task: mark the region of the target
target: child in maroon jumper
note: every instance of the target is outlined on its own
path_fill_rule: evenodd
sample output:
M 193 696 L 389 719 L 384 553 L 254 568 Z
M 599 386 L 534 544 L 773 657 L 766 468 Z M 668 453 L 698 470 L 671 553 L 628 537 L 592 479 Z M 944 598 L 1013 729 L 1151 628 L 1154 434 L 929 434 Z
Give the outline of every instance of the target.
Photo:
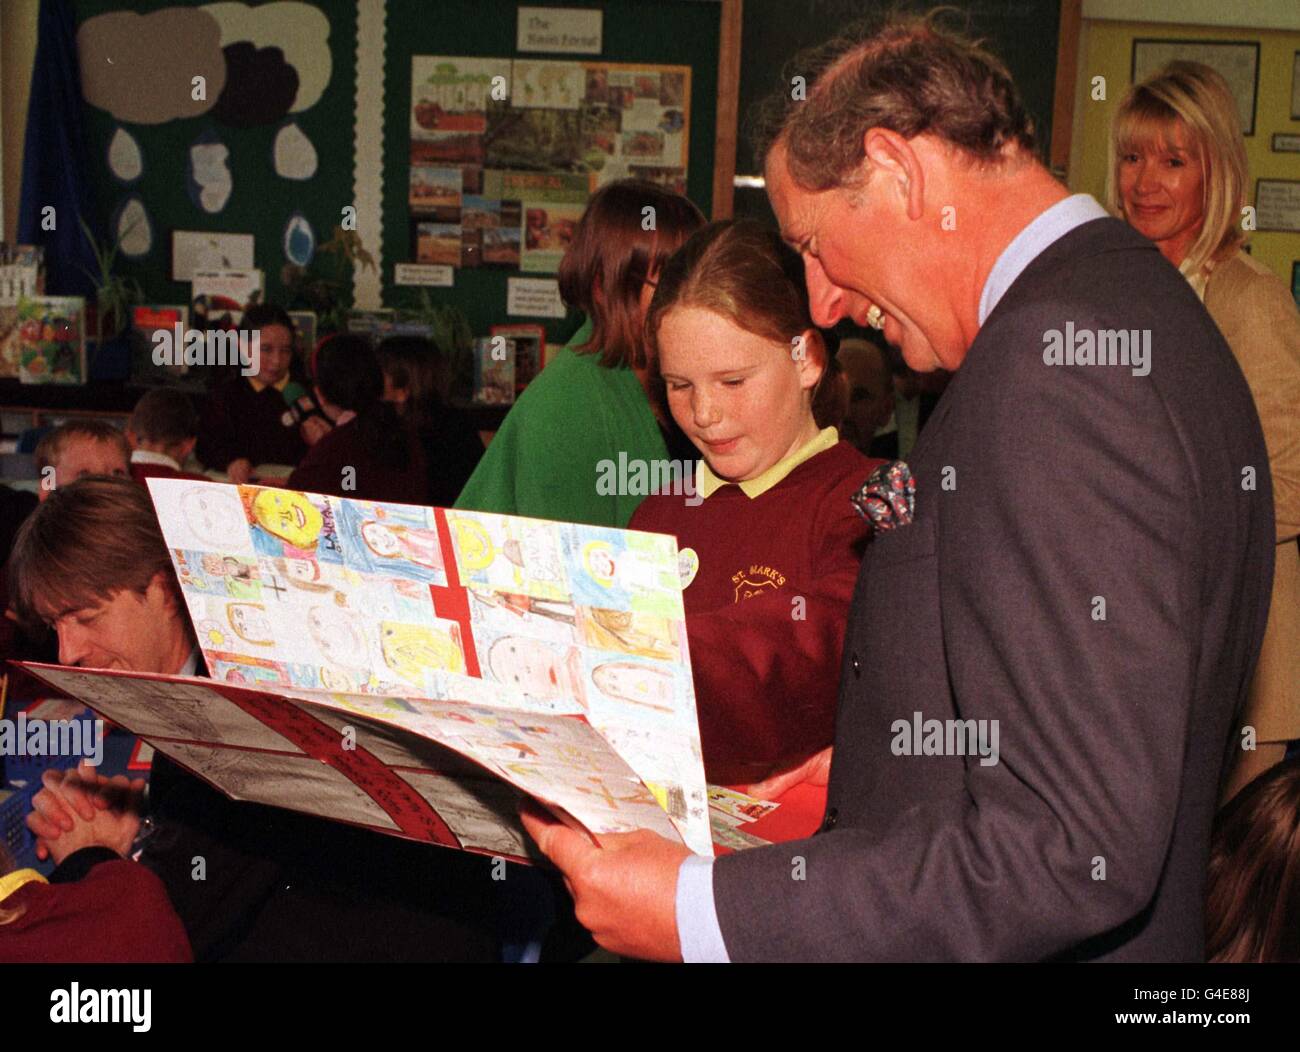
M 392 403 L 383 400 L 384 383 L 382 370 L 367 338 L 356 334 L 340 334 L 326 341 L 317 352 L 314 366 L 316 399 L 334 427 L 317 442 L 288 479 L 287 488 L 359 499 L 425 505 L 428 501 L 428 480 L 426 459 L 412 430 L 404 425 Z
M 237 371 L 209 392 L 198 435 L 196 455 L 205 467 L 225 472 L 232 483 L 249 483 L 254 468 L 265 463 L 296 466 L 317 434 L 288 410 L 306 392 L 291 376 L 295 330 L 291 319 L 281 307 L 260 303 L 244 312 L 241 329 L 259 334 L 258 374 L 248 377 Z
M 814 420 L 813 401 L 828 358 L 823 338 L 810 319 L 802 262 L 777 234 L 749 221 L 710 224 L 691 238 L 665 265 L 645 323 L 673 418 L 704 455 L 684 496 L 661 492 L 646 499 L 633 516 L 629 528 L 677 535 L 706 774 L 711 782 L 749 784 L 780 765 L 809 756 L 832 742 L 844 629 L 869 525 L 849 502 L 876 464 Z
M 184 928 L 159 878 L 139 863 L 122 858 L 130 846 L 136 823 L 128 821 L 123 806 L 131 794 L 142 792 L 142 783 L 130 784 L 121 776 L 96 796 L 100 797 L 93 820 L 84 819 L 73 806 L 68 808 L 68 826 L 52 845 L 51 854 L 59 865 L 48 880 L 33 869 L 15 869 L 0 844 L 0 963 L 189 963 L 193 956 Z M 67 772 L 63 777 L 76 785 L 79 772 Z
M 182 471 L 182 466 L 193 451 L 198 429 L 198 416 L 188 396 L 182 391 L 166 388 L 156 388 L 142 396 L 136 404 L 127 427 L 127 437 L 131 444 L 130 473 L 138 483 L 152 477 L 204 480 L 204 476 Z

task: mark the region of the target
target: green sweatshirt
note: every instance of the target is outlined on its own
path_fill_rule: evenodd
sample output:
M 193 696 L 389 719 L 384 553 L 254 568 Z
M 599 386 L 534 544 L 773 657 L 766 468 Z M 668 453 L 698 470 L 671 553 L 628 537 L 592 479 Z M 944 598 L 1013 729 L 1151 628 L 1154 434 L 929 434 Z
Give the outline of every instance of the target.
M 630 460 L 666 460 L 669 454 L 643 387 L 630 367 L 602 368 L 598 353 L 574 353 L 590 336 L 592 324 L 589 318 L 564 349 L 532 380 L 502 424 L 455 504 L 461 508 L 624 528 L 644 496 L 597 493 L 602 459 L 618 464 L 620 451 Z

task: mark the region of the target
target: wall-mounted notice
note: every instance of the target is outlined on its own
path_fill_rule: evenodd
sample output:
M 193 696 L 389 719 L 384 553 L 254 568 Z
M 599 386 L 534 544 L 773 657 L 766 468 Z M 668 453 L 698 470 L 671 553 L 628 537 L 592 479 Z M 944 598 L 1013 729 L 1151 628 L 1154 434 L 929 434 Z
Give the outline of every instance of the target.
M 600 54 L 602 50 L 603 11 L 596 9 L 583 9 L 521 6 L 518 10 L 517 37 L 518 52 Z
M 396 263 L 394 271 L 394 283 L 399 286 L 453 287 L 454 282 L 454 270 L 451 266 L 426 264 Z
M 560 296 L 558 283 L 555 279 L 513 278 L 507 280 L 507 314 L 511 316 L 561 318 L 566 317 L 566 309 Z
M 1258 179 L 1256 185 L 1257 230 L 1264 231 L 1300 232 L 1300 180 Z

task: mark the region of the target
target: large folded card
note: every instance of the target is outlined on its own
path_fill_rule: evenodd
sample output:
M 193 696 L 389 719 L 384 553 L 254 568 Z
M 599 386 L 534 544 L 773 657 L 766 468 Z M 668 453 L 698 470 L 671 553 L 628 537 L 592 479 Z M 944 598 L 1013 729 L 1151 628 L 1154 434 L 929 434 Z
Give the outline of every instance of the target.
M 31 671 L 87 704 L 236 799 L 255 800 L 449 846 L 514 858 L 530 855 L 514 803 L 522 792 L 594 835 L 648 828 L 712 855 L 709 818 L 675 541 L 669 536 L 475 512 L 379 503 L 278 489 L 150 478 L 150 490 L 210 679 L 32 666 Z

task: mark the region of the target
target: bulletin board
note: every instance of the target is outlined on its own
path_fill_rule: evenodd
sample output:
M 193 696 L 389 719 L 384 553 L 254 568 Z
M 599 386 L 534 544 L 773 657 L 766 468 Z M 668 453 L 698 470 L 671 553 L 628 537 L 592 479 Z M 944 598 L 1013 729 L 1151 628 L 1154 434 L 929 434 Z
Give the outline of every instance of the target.
M 252 234 L 267 301 L 284 302 L 283 270 L 309 237 L 316 248 L 327 241 L 354 197 L 358 4 L 353 0 L 235 4 L 183 0 L 71 0 L 79 27 L 101 14 L 154 15 L 166 9 L 180 13 L 173 36 L 126 34 L 135 66 L 110 97 L 84 104 L 98 236 L 117 230 L 123 217 L 147 216 L 148 246 L 135 258 L 120 258 L 115 270 L 138 281 L 149 303 L 185 303 L 190 285 L 172 280 L 173 231 Z M 599 7 L 604 13 L 601 55 L 529 55 L 516 53 L 517 2 L 509 0 L 386 0 L 383 97 L 382 291 L 385 308 L 413 307 L 426 291 L 433 303 L 452 303 L 466 312 L 476 335 L 505 322 L 541 321 L 550 341 L 565 341 L 577 327 L 579 319 L 531 319 L 506 316 L 506 276 L 524 273 L 498 267 L 456 270 L 454 287 L 422 289 L 395 285 L 394 264 L 414 260 L 409 202 L 413 55 L 448 55 L 690 68 L 686 193 L 707 215 L 711 209 L 721 5 L 693 0 L 563 0 L 563 7 Z M 195 70 L 229 70 L 229 90 L 212 90 L 203 104 L 190 99 L 190 79 Z M 205 8 L 221 9 L 223 23 L 217 39 L 199 25 Z M 285 13 L 290 8 L 312 8 L 319 18 L 299 10 L 296 24 Z M 379 244 L 364 245 L 378 258 Z M 333 265 L 317 256 L 317 268 Z
M 287 240 L 296 254 L 327 241 L 353 196 L 353 111 L 355 86 L 356 8 L 355 0 L 313 0 L 312 4 L 214 5 L 186 0 L 72 0 L 80 33 L 88 20 L 113 11 L 126 18 L 172 9 L 171 22 L 109 25 L 98 46 L 105 61 L 110 49 L 128 70 L 120 79 L 82 85 L 90 164 L 87 178 L 94 189 L 99 237 L 114 230 L 125 209 L 135 218 L 143 208 L 150 234 L 149 248 L 137 259 L 119 259 L 116 270 L 137 279 L 150 303 L 184 303 L 190 283 L 171 280 L 173 230 L 254 235 L 254 266 L 263 271 L 266 297 L 283 303 Z M 209 74 L 205 100 L 194 100 L 191 78 L 197 72 Z M 227 9 L 216 38 L 204 7 Z
M 492 267 L 554 275 L 592 192 L 609 182 L 631 176 L 685 194 L 689 164 L 690 66 L 447 56 L 414 56 L 412 77 L 409 211 L 411 215 L 411 257 L 417 263 L 459 269 Z
M 572 62 L 611 67 L 689 67 L 689 107 L 686 115 L 686 195 L 707 215 L 711 209 L 721 5 L 690 0 L 609 0 L 600 4 L 563 0 L 566 7 L 599 7 L 604 11 L 602 55 L 519 54 L 516 50 L 516 4 L 507 0 L 438 0 L 435 18 L 426 0 L 387 0 L 383 210 L 384 252 L 383 297 L 386 307 L 401 307 L 416 304 L 423 290 L 394 284 L 394 263 L 414 260 L 411 225 L 412 59 L 417 56 L 448 56 Z M 551 277 L 542 266 L 531 272 L 505 265 L 456 268 L 453 287 L 426 289 L 433 303 L 453 303 L 465 311 L 476 334 L 486 334 L 492 325 L 533 320 L 545 326 L 550 342 L 567 340 L 579 323 L 575 314 L 563 320 L 506 316 L 507 279 L 512 276 Z M 449 231 L 445 251 L 454 252 Z

